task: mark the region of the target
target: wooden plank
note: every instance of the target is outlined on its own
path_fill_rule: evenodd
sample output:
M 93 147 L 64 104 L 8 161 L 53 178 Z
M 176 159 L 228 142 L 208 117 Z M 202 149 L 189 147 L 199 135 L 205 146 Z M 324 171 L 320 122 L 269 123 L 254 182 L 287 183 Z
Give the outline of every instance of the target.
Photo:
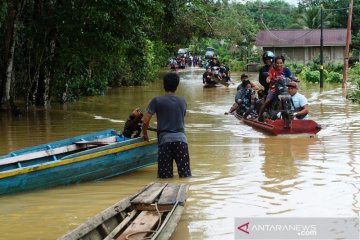
M 184 184 L 181 184 L 180 188 L 177 195 L 177 200 L 176 200 L 180 205 L 184 205 L 186 201 L 187 197 L 188 189 L 189 191 L 189 186 Z
M 132 200 L 131 201 L 132 204 L 152 204 L 155 200 L 161 193 L 165 187 L 166 187 L 167 183 L 155 183 L 152 185 L 143 192 L 138 195 L 137 197 Z
M 157 209 L 162 212 L 166 212 L 170 211 L 173 207 L 174 206 L 173 204 L 169 205 L 159 205 L 155 206 L 155 204 L 134 204 L 133 203 L 132 208 L 137 210 L 140 211 L 157 211 Z
M 112 143 L 116 142 L 116 137 L 114 136 L 106 138 L 102 139 L 98 139 L 93 141 L 84 141 L 86 140 L 82 141 L 74 142 L 74 144 L 79 145 L 100 145 L 98 146 L 108 145 Z
M 180 205 L 176 205 L 176 206 L 174 209 L 174 211 L 170 212 L 165 219 L 161 227 L 157 232 L 151 239 L 152 240 L 166 240 L 170 239 L 171 236 L 175 230 L 179 221 L 180 221 L 182 213 L 184 209 L 184 207 Z
M 217 83 L 221 84 L 227 87 L 230 85 L 229 83 L 220 78 L 216 75 L 217 76 L 212 76 L 211 78 Z
M 20 155 L 12 157 L 1 159 L 0 160 L 0 166 L 19 162 L 32 160 L 38 158 L 51 156 L 63 153 L 70 152 L 77 150 L 85 149 L 88 147 L 85 145 L 80 146 L 76 144 L 72 144 L 70 145 L 56 148 L 47 150 L 43 150 L 35 152 Z M 103 142 L 111 142 L 111 141 L 115 142 L 116 138 L 113 136 L 97 140 Z
M 177 196 L 180 186 L 180 185 L 173 183 L 171 183 L 167 185 L 162 192 L 162 193 L 159 199 L 158 204 L 161 205 L 175 204 L 177 200 Z
M 103 239 L 106 240 L 112 240 L 126 225 L 135 217 L 138 212 L 139 211 L 133 210 L 117 227 L 113 229 L 111 233 L 105 238 Z
M 111 144 L 110 142 L 94 141 L 81 141 L 73 143 L 79 146 L 84 146 L 88 147 L 95 146 L 103 146 Z
M 125 199 L 108 208 L 102 212 L 98 214 L 92 218 L 88 219 L 85 223 L 82 224 L 72 231 L 58 239 L 61 240 L 66 240 L 79 239 L 88 234 L 92 231 L 94 230 L 105 221 L 110 218 L 113 217 L 123 211 L 127 208 L 130 207 L 130 201 L 129 199 Z
M 158 212 L 142 211 L 138 216 L 130 225 L 117 239 L 118 240 L 126 240 L 127 238 L 128 237 L 133 236 L 133 238 L 138 239 L 142 239 L 151 234 L 152 234 L 152 229 L 154 229 L 156 225 L 159 221 L 161 216 L 160 216 Z

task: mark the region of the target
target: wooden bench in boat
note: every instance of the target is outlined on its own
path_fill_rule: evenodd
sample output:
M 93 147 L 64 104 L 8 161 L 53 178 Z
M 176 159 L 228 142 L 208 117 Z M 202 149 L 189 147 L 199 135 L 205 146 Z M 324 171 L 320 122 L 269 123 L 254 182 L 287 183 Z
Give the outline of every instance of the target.
M 138 193 L 131 197 L 123 200 L 111 207 L 105 210 L 89 220 L 71 232 L 63 236 L 60 240 L 79 239 L 89 239 L 98 240 L 103 239 L 107 240 L 114 239 L 121 240 L 128 239 L 140 239 L 147 238 L 156 240 L 165 239 L 169 239 L 174 231 L 183 211 L 185 202 L 187 198 L 188 186 L 183 184 L 180 185 L 172 183 L 151 183 Z
M 116 142 L 116 137 L 114 136 L 113 136 L 105 138 L 99 139 L 95 141 L 80 141 L 66 146 L 54 148 L 51 148 L 47 150 L 43 150 L 24 154 L 7 158 L 1 159 L 0 160 L 0 166 L 5 165 L 27 161 L 33 160 L 38 158 L 54 156 L 55 155 L 78 150 L 86 149 L 89 147 L 98 146 L 102 146 L 110 144 Z
M 135 198 L 131 202 L 133 208 L 141 212 L 138 216 L 132 223 L 116 240 L 125 240 L 127 236 L 135 235 L 137 239 L 142 239 L 146 237 L 152 233 L 158 233 L 161 223 L 161 219 L 163 215 L 163 212 L 170 212 L 171 210 L 175 210 L 178 205 L 183 206 L 186 200 L 187 196 L 188 186 L 184 185 L 179 185 L 171 183 L 169 184 L 156 183 L 141 193 Z M 154 229 L 158 224 L 159 226 L 156 230 Z M 171 214 L 168 215 L 172 218 Z M 176 222 L 180 219 L 180 216 Z

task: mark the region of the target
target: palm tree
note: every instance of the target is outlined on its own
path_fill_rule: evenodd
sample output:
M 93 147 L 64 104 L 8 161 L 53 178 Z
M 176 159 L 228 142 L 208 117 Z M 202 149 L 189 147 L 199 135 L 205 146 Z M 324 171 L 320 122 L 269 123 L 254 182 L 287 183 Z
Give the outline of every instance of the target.
M 312 7 L 305 8 L 299 13 L 295 15 L 295 19 L 293 24 L 289 28 L 296 29 L 315 29 L 320 28 L 321 23 L 320 14 L 320 7 L 310 6 Z M 328 19 L 330 18 L 331 14 L 330 12 L 326 12 L 326 16 L 325 14 L 323 21 L 323 26 L 325 27 L 330 25 L 330 21 Z

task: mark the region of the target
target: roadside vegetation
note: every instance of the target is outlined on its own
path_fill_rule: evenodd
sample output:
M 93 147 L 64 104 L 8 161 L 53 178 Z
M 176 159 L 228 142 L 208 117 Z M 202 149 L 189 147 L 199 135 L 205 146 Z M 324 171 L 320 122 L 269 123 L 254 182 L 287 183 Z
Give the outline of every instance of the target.
M 0 54 L 0 88 L 1 110 L 12 109 L 19 105 L 27 109 L 33 106 L 47 106 L 52 102 L 62 102 L 73 101 L 84 95 L 106 94 L 107 88 L 115 86 L 140 85 L 155 80 L 159 69 L 178 48 L 190 46 L 191 51 L 200 52 L 207 46 L 213 46 L 221 59 L 226 61 L 232 70 L 244 70 L 247 63 L 259 62 L 261 53 L 253 47 L 257 31 L 268 27 L 272 29 L 303 28 L 319 28 L 319 0 L 304 0 L 296 6 L 290 5 L 281 0 L 239 2 L 235 1 L 163 0 L 152 1 L 128 0 L 121 1 L 109 0 L 88 1 L 11 0 L 0 1 Z M 347 14 L 348 0 L 323 0 L 325 8 L 334 10 L 325 11 L 325 28 L 344 28 L 347 24 Z M 360 48 L 360 8 L 354 8 L 352 28 L 352 55 L 358 57 Z M 319 67 L 314 61 L 314 65 L 305 66 L 301 76 L 307 81 L 316 82 Z M 339 66 L 327 67 L 326 81 L 339 82 Z M 354 5 L 360 5 L 360 0 L 355 0 Z

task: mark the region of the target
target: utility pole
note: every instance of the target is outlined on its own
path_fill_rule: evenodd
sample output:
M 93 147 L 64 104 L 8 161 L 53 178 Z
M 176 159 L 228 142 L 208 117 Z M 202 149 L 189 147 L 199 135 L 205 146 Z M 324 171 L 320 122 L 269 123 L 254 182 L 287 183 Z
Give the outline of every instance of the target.
M 350 0 L 349 3 L 349 9 L 348 16 L 347 29 L 346 42 L 346 46 L 344 52 L 344 60 L 343 73 L 342 88 L 346 88 L 347 76 L 348 65 L 349 59 L 349 47 L 351 39 L 351 32 L 352 16 L 353 0 Z
M 323 87 L 323 72 L 324 68 L 323 63 L 323 5 L 321 2 L 320 9 L 320 19 L 321 23 L 320 40 L 320 89 L 324 88 Z

